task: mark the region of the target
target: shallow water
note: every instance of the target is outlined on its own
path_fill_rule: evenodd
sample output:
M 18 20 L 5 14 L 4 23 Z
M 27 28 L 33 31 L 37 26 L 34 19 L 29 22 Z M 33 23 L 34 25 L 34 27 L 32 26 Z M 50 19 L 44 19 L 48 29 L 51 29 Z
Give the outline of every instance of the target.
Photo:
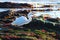
M 42 15 L 46 14 L 49 14 L 52 18 L 56 18 L 59 17 L 60 19 L 60 11 L 46 11 L 42 12 L 36 11 L 38 12 L 34 12 L 37 14 L 34 14 L 38 16 L 44 14 Z M 12 10 L 10 9 L 6 9 L 0 8 L 0 12 L 7 11 L 8 10 Z M 29 9 L 24 8 L 22 9 L 14 9 L 14 11 L 22 10 L 22 11 L 26 9 L 27 10 L 31 10 L 28 8 Z

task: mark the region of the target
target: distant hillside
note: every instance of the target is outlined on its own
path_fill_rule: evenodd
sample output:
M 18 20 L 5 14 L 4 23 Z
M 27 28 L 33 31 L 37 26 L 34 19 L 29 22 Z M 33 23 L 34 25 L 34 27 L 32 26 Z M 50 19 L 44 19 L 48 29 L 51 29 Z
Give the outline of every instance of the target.
M 17 3 L 5 2 L 0 2 L 0 8 L 31 8 L 32 6 L 32 5 L 25 3 Z

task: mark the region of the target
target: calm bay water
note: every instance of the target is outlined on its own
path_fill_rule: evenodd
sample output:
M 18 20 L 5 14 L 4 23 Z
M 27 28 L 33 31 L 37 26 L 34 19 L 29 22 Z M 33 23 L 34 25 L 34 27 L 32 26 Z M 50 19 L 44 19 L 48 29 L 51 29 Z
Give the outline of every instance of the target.
M 37 14 L 35 15 L 48 14 L 51 15 L 51 17 L 56 18 L 56 17 L 59 17 L 60 18 L 60 11 L 45 11 L 45 12 L 36 12 Z M 0 12 L 6 11 L 11 9 L 3 9 L 3 8 L 0 8 Z M 16 9 L 14 11 L 22 10 L 22 9 Z M 23 9 L 24 10 L 24 9 Z

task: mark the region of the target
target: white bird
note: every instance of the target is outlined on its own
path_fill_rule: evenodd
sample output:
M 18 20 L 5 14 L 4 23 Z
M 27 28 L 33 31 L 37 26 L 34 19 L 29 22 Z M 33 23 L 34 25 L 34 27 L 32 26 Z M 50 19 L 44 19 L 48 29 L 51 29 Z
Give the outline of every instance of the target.
M 13 25 L 22 26 L 22 25 L 30 23 L 32 20 L 33 15 L 31 11 L 27 16 L 28 16 L 28 20 L 25 16 L 22 16 L 18 18 L 14 19 L 16 20 L 11 23 Z

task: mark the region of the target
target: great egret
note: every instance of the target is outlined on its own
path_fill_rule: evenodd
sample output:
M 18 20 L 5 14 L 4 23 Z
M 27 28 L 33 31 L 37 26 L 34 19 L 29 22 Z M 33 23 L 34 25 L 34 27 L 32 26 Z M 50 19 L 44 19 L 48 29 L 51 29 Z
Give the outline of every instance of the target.
M 27 14 L 28 18 L 28 19 L 24 16 L 22 16 L 18 18 L 14 19 L 16 20 L 11 23 L 13 25 L 21 26 L 25 24 L 27 24 L 32 21 L 32 17 L 35 16 L 31 13 L 33 12 L 29 12 L 28 16 Z

